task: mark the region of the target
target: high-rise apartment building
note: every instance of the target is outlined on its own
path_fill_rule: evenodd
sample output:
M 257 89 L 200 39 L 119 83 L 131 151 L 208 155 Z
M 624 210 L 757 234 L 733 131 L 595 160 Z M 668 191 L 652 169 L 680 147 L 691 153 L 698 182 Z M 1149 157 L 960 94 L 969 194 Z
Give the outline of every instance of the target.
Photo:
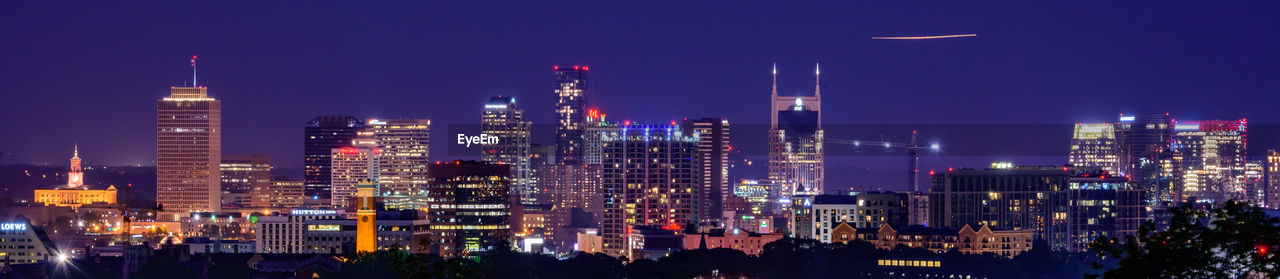
M 248 155 L 228 154 L 221 157 L 221 172 L 222 204 L 235 204 L 243 206 L 266 206 L 269 202 L 269 191 L 271 172 L 272 168 L 269 155 Z
M 538 199 L 551 204 L 552 208 L 547 222 L 551 232 L 551 238 L 547 241 L 559 251 L 571 251 L 576 240 L 576 234 L 579 228 L 599 228 L 603 215 L 603 208 L 601 188 L 602 170 L 601 165 L 544 165 L 539 167 L 538 176 L 539 186 L 547 193 Z
M 354 117 L 348 116 L 322 116 L 311 119 L 304 125 L 304 158 L 305 174 L 304 179 L 306 199 L 307 204 L 318 205 L 331 205 L 330 196 L 332 192 L 331 185 L 331 160 L 332 150 L 336 148 L 349 147 L 359 131 L 364 130 L 364 122 Z
M 206 87 L 172 87 L 170 96 L 163 98 L 157 102 L 157 204 L 167 211 L 183 216 L 188 212 L 215 212 L 221 210 L 221 101 L 208 96 Z
M 679 231 L 684 227 L 695 224 L 698 215 L 697 198 L 700 187 L 699 176 L 698 138 L 682 133 L 677 126 L 626 125 L 618 137 L 606 137 L 603 141 L 602 169 L 604 217 L 602 226 L 603 250 L 608 254 L 615 256 L 627 255 L 631 248 L 627 246 L 629 234 L 633 227 L 659 226 L 668 230 Z
M 434 252 L 444 257 L 489 250 L 510 237 L 511 219 L 510 198 L 509 193 L 511 170 L 508 166 L 474 161 L 454 161 L 430 165 L 429 173 L 431 180 L 429 191 L 430 200 L 428 208 L 433 245 L 438 245 L 439 250 Z
M 373 119 L 366 122 L 366 129 L 370 131 L 377 142 L 379 171 L 378 176 L 379 194 L 388 209 L 418 209 L 426 207 L 426 190 L 428 182 L 427 171 L 429 165 L 430 135 L 430 119 Z
M 583 145 L 584 123 L 586 115 L 588 84 L 588 67 L 584 66 L 560 67 L 555 65 L 554 70 L 557 85 L 555 92 L 557 96 L 556 112 L 556 155 L 557 163 L 564 164 L 581 164 L 583 152 Z
M 1246 199 L 1245 168 L 1247 152 L 1246 140 L 1247 124 L 1245 119 L 1237 120 L 1179 121 L 1174 124 L 1174 135 L 1171 147 L 1173 154 L 1172 160 L 1174 188 L 1182 201 L 1195 196 L 1200 201 L 1224 201 L 1231 198 Z
M 1092 167 L 1099 168 L 1120 176 L 1123 172 L 1119 165 L 1120 148 L 1116 138 L 1115 131 L 1116 125 L 1111 123 L 1077 123 L 1075 127 L 1069 153 L 1068 163 L 1077 167 Z
M 336 208 L 348 208 L 356 194 L 357 186 L 361 181 L 371 180 L 375 185 L 380 178 L 380 163 L 379 158 L 382 151 L 377 146 L 378 142 L 373 136 L 373 132 L 359 132 L 359 136 L 352 140 L 352 146 L 331 149 L 331 205 Z
M 720 222 L 723 217 L 724 202 L 730 195 L 731 186 L 728 178 L 730 145 L 730 126 L 727 119 L 713 118 L 685 119 L 681 125 L 681 127 L 685 134 L 699 136 L 699 155 L 701 186 L 698 202 L 701 208 L 699 220 L 703 222 Z
M 824 169 L 824 138 L 821 123 L 821 101 L 819 77 L 820 71 L 815 69 L 815 88 L 813 96 L 779 96 L 777 85 L 777 71 L 775 66 L 773 73 L 773 86 L 770 111 L 771 121 L 769 156 L 769 179 L 779 185 L 773 189 L 778 192 L 777 197 L 788 200 L 791 195 L 817 195 L 823 193 Z
M 512 168 L 512 195 L 520 197 L 520 202 L 526 204 L 538 203 L 537 195 L 539 191 L 533 182 L 530 161 L 530 138 L 531 122 L 524 120 L 524 111 L 518 107 L 514 97 L 491 97 L 485 104 L 481 119 L 481 133 L 488 137 L 497 137 L 497 143 L 482 146 L 483 151 L 481 155 L 482 160 L 489 163 L 506 165 Z

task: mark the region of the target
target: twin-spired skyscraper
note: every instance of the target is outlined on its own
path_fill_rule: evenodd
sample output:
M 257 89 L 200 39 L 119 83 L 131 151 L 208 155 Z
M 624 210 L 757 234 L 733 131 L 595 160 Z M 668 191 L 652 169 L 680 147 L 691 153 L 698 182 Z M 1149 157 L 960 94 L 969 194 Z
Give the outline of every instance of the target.
M 771 97 L 771 117 L 769 163 L 769 178 L 773 183 L 774 187 L 771 191 L 773 195 L 781 200 L 790 200 L 791 195 L 817 195 L 823 193 L 824 171 L 823 131 L 821 121 L 820 69 L 815 68 L 815 90 L 813 96 L 779 96 L 777 85 L 777 70 L 776 65 L 773 70 L 773 87 Z

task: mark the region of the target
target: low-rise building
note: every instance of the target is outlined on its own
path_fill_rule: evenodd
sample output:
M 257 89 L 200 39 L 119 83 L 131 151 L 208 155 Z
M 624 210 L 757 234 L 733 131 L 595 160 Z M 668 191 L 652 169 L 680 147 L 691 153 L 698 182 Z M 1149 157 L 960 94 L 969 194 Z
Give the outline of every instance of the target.
M 940 253 L 955 249 L 962 253 L 969 254 L 977 254 L 990 253 L 1006 257 L 1012 257 L 1031 249 L 1035 232 L 1028 229 L 994 231 L 985 225 L 976 230 L 966 224 L 958 230 L 947 228 L 932 228 L 920 226 L 910 226 L 900 229 L 895 229 L 887 224 L 882 225 L 879 229 L 855 229 L 847 223 L 841 222 L 833 231 L 836 242 L 845 243 L 856 240 L 866 241 L 881 249 L 889 250 L 899 245 L 916 248 L 921 248 Z
M 41 227 L 32 226 L 26 220 L 16 220 L 16 221 L 0 223 L 0 245 L 0 258 L 7 263 L 13 263 L 17 264 L 46 262 L 57 257 L 57 251 L 52 241 Z
M 764 245 L 783 238 L 783 234 L 773 233 L 762 234 L 736 229 L 731 230 L 717 229 L 712 229 L 708 233 L 690 234 L 686 234 L 683 239 L 683 246 L 685 250 L 727 248 L 741 251 L 748 255 L 759 255 L 763 250 Z

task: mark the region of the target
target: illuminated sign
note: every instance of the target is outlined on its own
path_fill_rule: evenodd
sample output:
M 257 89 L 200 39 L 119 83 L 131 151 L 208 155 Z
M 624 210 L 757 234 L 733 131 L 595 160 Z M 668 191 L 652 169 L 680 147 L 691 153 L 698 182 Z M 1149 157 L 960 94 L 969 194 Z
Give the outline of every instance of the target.
M 994 162 L 990 165 L 992 169 L 1010 169 L 1014 167 L 1013 163 L 1011 162 Z
M 1120 121 L 1125 122 L 1131 122 L 1135 120 L 1136 119 L 1135 116 L 1121 116 L 1120 119 Z
M 301 209 L 293 210 L 291 212 L 292 215 L 330 215 L 337 214 L 337 210 L 323 210 Z
M 27 227 L 27 224 L 23 223 L 2 223 L 4 224 L 0 224 L 0 230 L 5 231 L 25 231 Z
M 339 231 L 341 230 L 341 226 L 339 225 L 308 225 L 307 228 L 308 231 Z
M 1198 130 L 1200 129 L 1200 125 L 1197 123 L 1192 123 L 1190 124 L 1175 124 L 1174 129 L 1175 130 L 1179 131 Z
M 493 145 L 498 144 L 499 140 L 496 136 L 481 133 L 480 135 L 468 137 L 464 134 L 457 134 L 457 144 L 461 145 L 465 144 L 466 147 L 470 147 L 472 144 L 485 145 Z

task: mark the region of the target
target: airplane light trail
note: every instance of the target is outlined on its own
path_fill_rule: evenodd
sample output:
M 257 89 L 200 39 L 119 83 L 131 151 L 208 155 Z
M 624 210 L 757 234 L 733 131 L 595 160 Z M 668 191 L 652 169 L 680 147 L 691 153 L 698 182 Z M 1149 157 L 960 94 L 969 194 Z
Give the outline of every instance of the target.
M 958 34 L 954 35 L 950 35 L 930 36 L 918 36 L 896 37 L 872 37 L 872 39 L 881 40 L 913 40 L 936 39 L 950 38 L 967 37 L 976 37 L 978 34 Z

